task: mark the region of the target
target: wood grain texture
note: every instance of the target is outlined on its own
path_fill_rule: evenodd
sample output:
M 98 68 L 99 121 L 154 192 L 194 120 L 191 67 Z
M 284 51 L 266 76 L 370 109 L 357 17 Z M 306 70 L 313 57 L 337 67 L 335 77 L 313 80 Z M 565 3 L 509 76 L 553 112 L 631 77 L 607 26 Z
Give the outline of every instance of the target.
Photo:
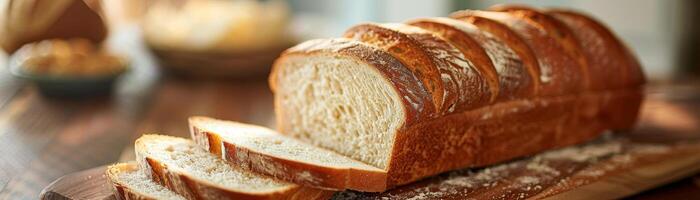
M 19 90 L 24 84 L 24 82 L 12 77 L 7 66 L 8 62 L 8 56 L 4 52 L 0 51 L 0 108 L 2 108 Z
M 273 125 L 272 95 L 267 86 L 266 81 L 262 76 L 248 80 L 228 81 L 191 81 L 173 78 L 166 78 L 156 91 L 152 102 L 146 110 L 143 118 L 137 124 L 137 128 L 130 136 L 132 141 L 144 134 L 160 134 L 184 137 L 189 137 L 188 117 L 196 115 L 210 116 L 218 118 L 263 125 L 268 127 Z M 133 146 L 127 146 L 122 152 L 121 161 L 134 160 Z
M 0 153 L 7 156 L 0 157 L 0 199 L 37 199 L 41 188 L 62 175 L 113 162 L 121 155 L 114 151 L 130 144 L 129 136 L 133 133 L 136 123 L 139 119 L 157 77 L 153 66 L 143 51 L 138 49 L 138 41 L 133 40 L 136 32 L 129 32 L 115 38 L 123 41 L 117 46 L 112 47 L 115 51 L 124 53 L 133 59 L 131 73 L 124 77 L 112 95 L 88 99 L 59 99 L 42 96 L 30 83 L 18 90 L 4 106 L 0 107 Z
M 116 48 L 132 53 L 132 72 L 122 80 L 113 95 L 94 99 L 72 100 L 46 98 L 39 94 L 33 86 L 23 88 L 9 100 L 5 106 L 0 107 L 0 153 L 7 155 L 0 158 L 0 199 L 37 199 L 40 190 L 52 181 L 65 174 L 115 162 L 121 158 L 128 160 L 133 159 L 133 154 L 124 152 L 131 152 L 133 141 L 144 133 L 160 133 L 188 137 L 187 117 L 194 115 L 205 115 L 266 125 L 272 124 L 272 98 L 264 76 L 236 81 L 201 81 L 181 79 L 171 77 L 159 78 L 153 62 L 146 52 L 132 41 Z
M 134 130 L 134 119 L 128 117 L 123 113 L 136 112 L 123 109 L 112 101 L 106 100 L 94 100 L 98 102 L 82 102 L 86 105 L 70 102 L 60 105 L 65 107 L 59 115 L 54 115 L 49 119 L 44 119 L 45 123 L 36 125 L 29 128 L 21 127 L 14 132 L 7 132 L 6 135 L 24 139 L 23 143 L 16 143 L 12 146 L 4 145 L 0 148 L 17 152 L 15 158 L 23 158 L 23 160 L 9 160 L 5 162 L 20 165 L 14 173 L 15 177 L 7 183 L 6 188 L 0 194 L 0 198 L 11 197 L 15 198 L 28 199 L 36 198 L 37 193 L 24 190 L 24 188 L 37 188 L 47 184 L 63 174 L 113 162 L 120 154 L 113 149 L 120 149 L 130 144 L 128 137 Z M 13 118 L 15 125 L 19 121 L 30 122 L 37 119 L 31 118 L 47 112 L 39 107 L 40 110 L 30 110 L 24 113 L 22 118 Z M 42 98 L 33 90 L 26 90 L 30 98 Z M 14 140 L 2 140 L 2 142 L 11 142 Z
M 41 199 L 81 199 L 104 200 L 116 200 L 116 197 L 113 193 L 112 186 L 108 183 L 109 180 L 104 173 L 108 167 L 102 166 L 64 176 L 56 180 L 47 186 L 41 193 Z
M 685 199 L 689 197 L 700 197 L 700 175 L 695 175 L 694 177 L 690 177 L 664 186 L 655 188 L 632 196 L 624 198 L 630 200 L 642 200 L 665 199 Z
M 700 172 L 700 156 L 696 152 L 700 151 L 700 141 L 696 140 L 691 144 L 654 144 L 625 141 L 629 138 L 621 138 L 603 139 L 596 142 L 557 151 L 551 151 L 530 158 L 488 167 L 483 169 L 454 171 L 383 193 L 359 193 L 347 192 L 336 195 L 336 199 L 410 199 L 414 198 L 435 199 L 593 199 L 617 199 Z M 593 152 L 598 155 L 589 155 L 578 161 L 579 155 Z M 572 153 L 569 157 L 561 157 Z
M 2 173 L 0 173 L 0 185 L 4 186 L 0 194 L 0 198 L 7 198 L 12 193 L 22 191 L 18 189 L 12 190 L 12 188 L 35 188 L 40 186 L 28 183 L 18 183 L 18 175 L 29 168 L 32 161 L 41 156 L 41 151 L 61 129 L 62 125 L 68 122 L 74 113 L 73 109 L 60 103 L 48 102 L 42 98 L 33 90 L 26 88 L 22 93 L 17 95 L 8 105 L 4 107 L 0 119 L 0 153 L 7 156 L 0 157 L 0 169 L 2 169 Z M 30 178 L 37 179 L 43 177 L 44 173 L 38 173 L 26 178 Z
M 552 196 L 552 199 L 598 199 L 619 198 L 628 196 L 654 187 L 658 185 L 671 182 L 693 174 L 700 170 L 700 155 L 696 153 L 699 149 L 695 149 L 691 152 L 678 153 L 686 156 L 672 155 L 670 159 L 665 159 L 660 162 L 651 163 L 648 165 L 630 169 L 624 173 L 617 174 L 606 177 L 592 183 Z M 575 180 L 585 178 L 578 175 L 571 178 Z
M 700 136 L 700 94 L 696 93 L 698 87 L 675 86 L 671 87 L 652 88 L 648 92 L 649 99 L 644 105 L 639 128 L 633 132 L 605 136 L 596 141 L 575 147 L 552 151 L 532 157 L 485 168 L 453 171 L 383 193 L 364 193 L 348 192 L 336 194 L 335 199 L 380 199 L 384 198 L 399 199 L 421 198 L 428 199 L 453 199 L 476 198 L 503 199 L 535 199 L 539 198 L 568 199 L 607 199 L 624 197 L 698 173 L 700 169 Z M 73 199 L 80 199 L 83 191 L 86 195 L 103 194 L 108 195 L 97 199 L 112 198 L 108 187 L 95 187 L 104 184 L 106 180 L 94 179 L 84 182 L 75 181 L 70 179 L 84 179 L 88 175 L 87 171 L 79 176 L 70 175 L 57 181 L 45 190 L 44 197 L 57 194 L 61 197 L 69 196 Z M 189 111 L 174 115 L 179 115 L 189 112 L 203 112 L 210 109 L 184 107 Z M 695 194 L 691 191 L 700 191 L 700 187 L 689 186 L 682 194 Z M 96 186 L 94 187 L 79 186 L 67 187 L 76 183 Z M 218 116 L 240 117 L 234 112 Z M 142 121 L 145 126 L 154 127 L 153 122 Z M 100 176 L 99 168 L 92 172 L 94 176 Z M 80 192 L 72 188 L 91 188 Z M 670 191 L 669 195 L 676 194 Z
M 358 193 L 350 192 L 338 193 L 334 199 L 435 199 L 539 199 L 543 198 L 554 199 L 611 199 L 624 197 L 658 185 L 696 173 L 700 170 L 700 155 L 695 154 L 700 148 L 700 140 L 691 145 L 687 144 L 676 146 L 667 144 L 650 148 L 670 148 L 670 151 L 649 151 L 648 144 L 632 142 L 623 144 L 621 152 L 610 152 L 610 154 L 601 154 L 590 159 L 597 159 L 594 163 L 573 161 L 565 159 L 540 159 L 544 157 L 531 158 L 482 169 L 455 171 L 395 189 L 385 193 Z M 86 171 L 68 175 L 58 180 L 45 189 L 41 199 L 85 199 L 89 197 L 96 199 L 113 199 L 113 194 L 105 179 L 100 177 L 105 167 L 99 167 Z M 618 140 L 609 140 L 590 143 L 574 149 L 582 150 L 597 145 L 608 145 Z M 685 193 L 700 192 L 700 186 L 690 186 Z M 533 166 L 547 166 L 552 168 L 538 168 Z M 630 160 L 620 161 L 628 156 Z

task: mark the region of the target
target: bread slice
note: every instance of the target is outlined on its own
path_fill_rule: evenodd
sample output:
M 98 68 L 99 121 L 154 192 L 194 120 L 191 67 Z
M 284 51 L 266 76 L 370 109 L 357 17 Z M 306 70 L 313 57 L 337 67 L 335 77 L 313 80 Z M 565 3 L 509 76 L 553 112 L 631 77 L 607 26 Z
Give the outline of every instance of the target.
M 352 158 L 382 169 L 388 165 L 396 133 L 402 124 L 415 124 L 417 119 L 426 118 L 435 112 L 431 96 L 417 77 L 400 61 L 377 47 L 349 39 L 322 39 L 307 41 L 288 50 L 276 61 L 270 76 L 270 85 L 275 95 L 275 107 L 278 128 L 281 133 L 323 148 L 329 149 Z
M 619 97 L 615 97 L 607 96 L 601 104 L 600 108 L 601 112 L 599 116 L 614 130 L 622 130 L 629 129 L 635 123 L 643 97 L 642 86 L 645 82 L 645 78 L 638 61 L 630 50 L 607 28 L 603 24 L 589 16 L 573 11 L 557 9 L 544 11 L 561 22 L 571 29 L 576 31 L 573 32 L 574 38 L 578 40 L 582 47 L 582 50 L 588 61 L 593 80 L 604 81 L 609 84 L 605 88 L 615 91 L 619 91 L 622 89 L 635 88 L 636 91 L 630 92 L 623 96 Z
M 384 170 L 318 147 L 281 135 L 274 131 L 263 127 L 229 121 L 224 121 L 206 117 L 190 117 L 189 122 L 192 138 L 199 144 L 214 153 L 219 155 L 226 160 L 243 168 L 307 186 L 338 190 L 351 189 L 363 191 L 382 191 L 386 186 L 386 174 Z
M 605 79 L 601 79 L 599 74 L 590 75 L 588 60 L 584 54 L 583 49 L 580 44 L 574 36 L 573 30 L 566 26 L 561 22 L 550 15 L 548 15 L 535 8 L 519 5 L 497 5 L 489 8 L 489 10 L 505 12 L 509 13 L 512 16 L 533 22 L 547 32 L 547 35 L 555 39 L 564 51 L 568 55 L 577 62 L 580 68 L 583 84 L 583 88 L 587 90 L 591 88 L 598 90 L 603 90 L 607 89 Z
M 495 101 L 499 93 L 500 85 L 499 87 L 498 75 L 490 59 L 482 47 L 468 36 L 462 31 L 454 27 L 439 23 L 425 22 L 423 23 L 414 23 L 408 22 L 407 25 L 418 27 L 424 31 L 422 32 L 429 32 L 432 37 L 427 37 L 433 40 L 437 39 L 441 43 L 446 42 L 461 52 L 463 57 L 470 62 L 483 78 L 488 85 L 491 95 L 489 102 Z M 414 33 L 422 33 L 415 31 L 410 31 Z
M 573 38 L 579 41 L 582 47 L 581 49 L 589 60 L 591 71 L 595 76 L 600 76 L 600 80 L 607 80 L 611 83 L 606 88 L 618 89 L 628 87 L 637 87 L 645 83 L 645 79 L 644 75 L 641 71 L 641 66 L 630 50 L 604 25 L 591 17 L 581 13 L 568 10 L 556 9 L 551 9 L 544 12 L 563 23 L 566 26 L 573 30 Z M 609 58 L 607 59 L 595 59 L 597 58 Z M 621 58 L 619 59 L 608 59 L 610 58 Z
M 439 65 L 445 66 L 446 64 L 434 58 L 429 52 L 425 51 L 419 41 L 407 34 L 373 23 L 355 25 L 349 29 L 344 33 L 344 37 L 359 41 L 379 48 L 385 51 L 401 62 L 420 80 L 431 96 L 433 107 L 438 110 L 443 110 L 444 105 L 450 102 L 446 102 L 448 97 L 444 95 L 447 83 L 442 79 Z
M 574 91 L 582 91 L 584 81 L 582 76 L 581 67 L 565 50 L 559 42 L 552 36 L 548 34 L 546 30 L 535 22 L 529 19 L 517 17 L 505 12 L 496 12 L 467 10 L 468 11 L 461 11 L 451 14 L 451 17 L 462 18 L 472 16 L 490 19 L 503 24 L 507 26 L 527 43 L 537 59 L 539 64 L 540 77 L 539 96 L 551 96 L 564 95 Z
M 532 96 L 535 92 L 535 85 L 532 77 L 520 56 L 502 40 L 490 33 L 482 30 L 470 23 L 450 18 L 436 17 L 432 18 L 421 18 L 412 20 L 406 23 L 411 25 L 420 27 L 439 35 L 457 47 L 464 55 L 468 59 L 473 62 L 475 66 L 484 76 L 488 76 L 487 80 L 494 80 L 495 83 L 491 83 L 492 94 L 496 94 L 496 101 L 504 101 L 516 99 L 521 99 Z
M 352 38 L 378 47 L 390 53 L 404 63 L 411 69 L 431 68 L 431 65 L 419 65 L 424 58 L 412 55 L 427 55 L 428 59 L 424 61 L 433 64 L 437 70 L 438 74 L 430 74 L 431 80 L 423 81 L 427 86 L 435 85 L 437 90 L 431 90 L 438 113 L 453 113 L 485 105 L 495 99 L 495 94 L 491 93 L 497 85 L 489 84 L 498 81 L 494 76 L 483 76 L 481 71 L 477 70 L 471 60 L 465 58 L 459 49 L 438 35 L 416 26 L 398 23 L 385 23 L 383 24 L 362 24 L 351 28 L 345 33 L 345 37 Z M 392 35 L 400 35 L 404 37 L 381 37 L 388 32 Z M 430 75 L 417 71 L 417 76 Z M 408 41 L 402 38 L 409 38 Z
M 198 146 L 190 140 L 175 137 L 159 135 L 144 135 L 135 141 L 135 151 L 139 167 L 152 177 L 154 181 L 189 199 L 327 199 L 331 192 L 303 187 L 266 176 L 254 173 L 250 171 L 228 165 L 226 162 Z
M 452 13 L 450 17 L 458 19 L 470 20 L 476 18 L 481 20 L 486 19 L 496 21 L 508 27 L 520 38 L 526 43 L 528 47 L 534 54 L 538 64 L 540 73 L 538 78 L 540 82 L 538 93 L 539 96 L 557 96 L 569 94 L 572 91 L 580 91 L 583 87 L 583 80 L 581 68 L 574 58 L 572 58 L 553 36 L 549 35 L 545 29 L 532 20 L 517 17 L 505 12 L 496 12 L 468 10 Z
M 106 175 L 110 180 L 118 199 L 150 200 L 162 199 L 165 200 L 185 200 L 185 198 L 156 183 L 145 173 L 139 170 L 137 165 L 132 163 L 117 163 L 119 164 L 112 165 L 107 168 Z
M 524 39 L 508 27 L 500 22 L 487 18 L 476 15 L 469 15 L 459 11 L 454 13 L 450 14 L 450 18 L 451 18 L 471 24 L 475 26 L 480 30 L 489 34 L 499 40 L 517 54 L 519 60 L 527 71 L 531 78 L 530 77 L 534 90 L 530 95 L 540 95 L 541 76 L 542 72 L 540 70 L 539 62 L 533 51 L 524 40 Z

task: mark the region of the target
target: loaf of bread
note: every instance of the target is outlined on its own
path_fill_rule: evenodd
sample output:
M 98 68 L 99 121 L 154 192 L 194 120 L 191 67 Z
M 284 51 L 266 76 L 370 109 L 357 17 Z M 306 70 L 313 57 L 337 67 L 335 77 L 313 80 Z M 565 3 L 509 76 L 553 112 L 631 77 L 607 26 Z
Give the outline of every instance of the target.
M 86 0 L 8 0 L 0 2 L 0 30 L 0 46 L 6 53 L 12 53 L 21 47 L 25 44 L 48 39 L 61 39 L 82 38 L 94 43 L 100 43 L 105 39 L 108 33 L 107 27 L 104 20 L 101 15 L 101 1 Z
M 542 10 L 521 6 L 497 6 L 488 11 L 461 11 L 451 14 L 449 18 L 422 18 L 399 24 L 363 24 L 350 28 L 342 38 L 310 40 L 289 49 L 276 60 L 269 80 L 274 96 L 277 124 L 280 132 L 297 140 L 330 150 L 381 169 L 387 179 L 380 181 L 372 180 L 352 189 L 363 191 L 381 191 L 449 170 L 487 165 L 537 153 L 545 150 L 587 141 L 607 130 L 624 130 L 632 128 L 642 99 L 642 87 L 645 81 L 639 63 L 630 51 L 604 26 L 590 17 L 573 11 L 557 10 Z

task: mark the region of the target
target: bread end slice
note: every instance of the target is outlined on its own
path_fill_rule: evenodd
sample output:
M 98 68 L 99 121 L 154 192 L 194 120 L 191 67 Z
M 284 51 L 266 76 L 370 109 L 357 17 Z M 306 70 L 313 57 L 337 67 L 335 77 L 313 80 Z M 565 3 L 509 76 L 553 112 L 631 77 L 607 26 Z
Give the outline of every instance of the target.
M 214 155 L 201 148 L 191 141 L 183 138 L 159 135 L 144 135 L 135 142 L 135 149 L 137 161 L 142 169 L 151 176 L 154 181 L 189 199 L 327 199 L 333 192 L 308 188 L 278 180 L 243 169 L 231 166 Z
M 385 51 L 371 45 L 345 38 L 323 39 L 307 41 L 289 49 L 275 61 L 270 79 L 274 91 L 277 126 L 280 133 L 323 148 L 332 150 L 348 157 L 385 169 L 389 164 L 395 136 L 399 129 L 417 122 L 422 119 L 435 115 L 435 109 L 430 95 L 421 82 L 405 65 Z
M 165 199 L 172 200 L 185 200 L 185 198 L 152 181 L 150 177 L 146 175 L 143 171 L 139 171 L 138 166 L 132 163 L 117 163 L 119 164 L 112 165 L 107 168 L 106 173 L 115 191 L 115 195 L 120 199 L 147 200 Z
M 219 155 L 226 160 L 243 168 L 307 186 L 333 190 L 340 190 L 349 189 L 372 192 L 382 191 L 386 190 L 387 175 L 384 170 L 344 156 L 282 135 L 272 130 L 262 127 L 252 125 L 197 116 L 189 118 L 190 128 L 193 139 L 202 146 Z

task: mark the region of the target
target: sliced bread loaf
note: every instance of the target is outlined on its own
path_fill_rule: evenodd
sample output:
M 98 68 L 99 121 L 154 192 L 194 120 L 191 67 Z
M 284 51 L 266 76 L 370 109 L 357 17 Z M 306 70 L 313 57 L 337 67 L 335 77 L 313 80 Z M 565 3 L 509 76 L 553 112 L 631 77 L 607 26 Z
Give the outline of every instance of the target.
M 276 60 L 269 81 L 274 94 L 276 118 L 280 133 L 372 165 L 387 172 L 387 183 L 379 186 L 387 189 L 450 170 L 491 164 L 570 144 L 583 142 L 601 133 L 603 129 L 616 127 L 604 121 L 613 118 L 596 114 L 599 108 L 631 104 L 620 118 L 633 123 L 639 106 L 635 103 L 623 103 L 640 90 L 641 83 L 614 90 L 593 91 L 585 85 L 591 82 L 583 70 L 590 59 L 627 61 L 629 57 L 622 55 L 602 55 L 581 60 L 576 47 L 586 46 L 568 38 L 583 30 L 569 28 L 575 33 L 559 36 L 550 35 L 567 28 L 550 17 L 524 12 L 519 13 L 532 15 L 522 16 L 506 12 L 460 11 L 449 16 L 456 20 L 433 20 L 411 21 L 410 25 L 390 24 L 362 24 L 349 29 L 344 35 L 345 39 L 327 39 L 307 41 L 287 50 Z M 491 64 L 497 72 L 499 66 L 518 70 L 515 76 L 509 77 L 510 73 L 494 73 L 485 61 L 495 55 L 503 55 L 500 50 L 509 50 L 509 59 L 492 59 Z M 500 44 L 498 48 L 486 48 L 488 39 L 480 44 L 485 52 L 471 52 L 473 43 L 487 37 Z M 517 82 L 530 82 L 527 87 L 515 87 Z M 631 124 L 619 123 L 621 128 L 631 128 Z M 567 16 L 576 26 L 581 21 Z M 508 63 L 500 65 L 502 61 L 522 63 Z M 605 80 L 605 84 L 618 80 Z M 469 36 L 476 41 L 468 41 Z
M 144 135 L 135 142 L 136 157 L 140 167 L 158 183 L 183 196 L 188 199 L 326 199 L 333 193 L 325 191 L 303 187 L 262 175 L 257 174 L 247 170 L 231 166 L 221 159 L 201 148 L 191 141 L 186 139 L 160 135 Z
M 156 183 L 145 173 L 139 170 L 137 164 L 127 163 L 120 163 L 108 167 L 106 173 L 106 174 L 115 190 L 118 199 L 137 200 L 154 200 L 158 199 L 171 200 L 185 200 L 185 198 Z
M 270 175 L 282 179 L 309 186 L 338 190 L 351 189 L 366 191 L 382 191 L 386 186 L 386 174 L 384 170 L 347 157 L 334 152 L 311 145 L 282 135 L 272 130 L 258 126 L 214 119 L 206 117 L 191 117 L 189 121 L 192 137 L 200 145 L 225 159 L 246 169 Z

